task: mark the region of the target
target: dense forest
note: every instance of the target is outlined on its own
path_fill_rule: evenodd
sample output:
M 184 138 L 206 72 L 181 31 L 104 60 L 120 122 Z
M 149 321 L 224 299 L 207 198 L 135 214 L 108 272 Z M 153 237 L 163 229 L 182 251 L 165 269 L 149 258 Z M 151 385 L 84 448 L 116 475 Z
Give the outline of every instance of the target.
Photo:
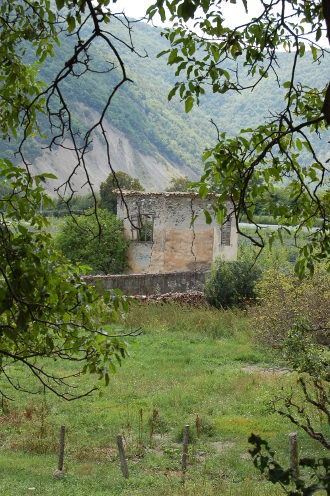
M 200 105 L 187 115 L 177 96 L 169 103 L 167 96 L 175 81 L 173 70 L 166 65 L 166 56 L 157 58 L 158 53 L 168 48 L 166 40 L 161 36 L 158 28 L 140 22 L 134 24 L 133 35 L 134 45 L 140 56 L 120 47 L 128 71 L 128 75 L 134 82 L 125 84 L 113 100 L 107 118 L 110 128 L 119 132 L 116 138 L 117 148 L 113 161 L 115 168 L 124 170 L 139 178 L 148 189 L 163 187 L 165 189 L 176 170 L 180 173 L 196 179 L 202 170 L 201 158 L 204 148 L 215 143 L 217 136 L 216 128 L 210 122 L 212 118 L 220 130 L 234 136 L 241 128 L 254 126 L 262 122 L 271 109 L 281 109 L 284 89 L 277 85 L 275 75 L 266 80 L 251 92 L 218 94 L 210 93 L 202 96 Z M 78 78 L 67 79 L 62 86 L 68 100 L 75 103 L 74 122 L 76 130 L 83 133 L 94 114 L 102 109 L 110 86 L 116 82 L 116 70 L 104 73 L 88 73 Z M 58 165 L 64 155 L 46 155 L 42 148 L 47 142 L 31 141 L 25 148 L 28 157 L 35 164 L 46 162 L 62 180 L 63 170 Z M 63 62 L 69 58 L 72 47 L 70 37 L 62 39 L 62 44 L 53 59 L 48 59 L 40 70 L 40 80 L 51 81 Z M 314 71 L 310 72 L 310 53 L 301 60 L 299 70 L 305 84 L 317 87 L 323 86 L 327 78 L 316 61 Z M 278 76 L 280 85 L 289 79 L 293 54 L 278 53 Z M 108 54 L 101 44 L 91 51 L 94 67 L 98 72 L 106 68 Z M 98 186 L 110 172 L 105 163 L 102 170 L 102 157 L 98 157 L 99 166 L 93 182 Z M 154 167 L 144 165 L 149 161 L 162 167 L 162 175 L 154 181 L 151 171 Z M 114 34 L 123 40 L 127 35 L 126 30 L 118 24 L 112 27 Z M 130 166 L 125 161 L 127 144 L 131 146 Z M 92 157 L 102 143 L 96 139 L 93 144 Z M 314 138 L 315 150 L 322 150 L 322 141 Z M 49 138 L 50 132 L 45 121 L 41 120 L 44 132 Z M 16 144 L 4 144 L 8 153 L 14 151 Z

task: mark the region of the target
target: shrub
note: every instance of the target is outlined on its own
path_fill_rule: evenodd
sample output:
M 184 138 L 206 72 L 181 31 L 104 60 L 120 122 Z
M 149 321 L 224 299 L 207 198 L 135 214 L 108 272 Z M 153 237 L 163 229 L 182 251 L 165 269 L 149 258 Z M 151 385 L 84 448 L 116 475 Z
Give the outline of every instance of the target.
M 77 218 L 67 217 L 61 231 L 55 240 L 56 247 L 61 250 L 66 257 L 73 262 L 79 262 L 90 266 L 90 273 L 99 274 L 121 274 L 128 265 L 125 253 L 128 246 L 128 241 L 124 239 L 123 228 L 123 222 L 112 215 L 106 210 L 98 209 L 98 221 L 92 210 L 86 212 L 86 214 Z M 100 223 L 102 233 L 98 236 L 99 227 L 98 222 Z
M 240 236 L 238 250 L 238 259 L 249 257 L 254 257 L 258 266 L 259 266 L 262 271 L 268 270 L 272 268 L 280 269 L 287 272 L 293 272 L 295 263 L 296 263 L 299 253 L 299 249 L 291 243 L 287 236 L 283 236 L 283 244 L 275 240 L 270 251 L 266 246 L 260 253 L 259 248 L 253 245 L 249 239 L 241 237 Z M 265 234 L 268 238 L 271 236 L 272 231 L 268 230 Z
M 211 274 L 206 283 L 205 288 L 205 292 L 206 298 L 209 303 L 217 308 L 223 308 L 240 305 L 248 300 L 255 299 L 255 293 L 254 288 L 256 282 L 260 276 L 261 272 L 259 267 L 255 264 L 251 258 L 246 258 L 236 261 L 227 261 L 219 260 L 214 263 Z
M 315 342 L 324 343 L 328 340 L 327 331 L 329 327 L 330 287 L 330 276 L 325 269 L 319 268 L 312 277 L 308 276 L 301 280 L 293 274 L 282 272 L 273 268 L 266 272 L 256 288 L 259 304 L 253 311 L 253 319 L 257 334 L 260 340 L 276 348 L 281 348 L 288 333 L 297 323 L 310 331 L 314 336 Z

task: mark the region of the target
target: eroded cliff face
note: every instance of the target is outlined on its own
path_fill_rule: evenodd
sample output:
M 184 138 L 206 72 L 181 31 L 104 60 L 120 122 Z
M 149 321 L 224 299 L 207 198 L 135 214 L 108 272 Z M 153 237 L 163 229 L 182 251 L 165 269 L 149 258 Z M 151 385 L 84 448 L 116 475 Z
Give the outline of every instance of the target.
M 131 144 L 125 135 L 105 120 L 105 129 L 109 142 L 111 163 L 114 170 L 120 170 L 128 173 L 133 177 L 137 177 L 146 190 L 153 191 L 160 191 L 165 189 L 173 176 L 187 175 L 192 179 L 196 177 L 188 167 L 184 169 L 172 164 L 156 151 L 153 155 L 140 153 Z M 33 169 L 35 173 L 52 171 L 59 179 L 48 182 L 47 188 L 50 192 L 67 180 L 77 161 L 74 152 L 69 150 L 71 143 L 67 140 L 64 144 L 65 148 L 57 148 L 51 151 L 45 149 L 40 157 L 33 162 Z M 99 132 L 93 136 L 93 143 L 86 156 L 86 162 L 90 178 L 94 188 L 98 190 L 101 182 L 105 180 L 111 171 L 108 163 L 106 146 Z M 86 176 L 81 166 L 71 179 L 71 183 L 75 190 L 80 194 L 88 193 L 87 186 L 82 187 L 86 182 Z M 97 115 L 94 111 L 84 107 L 83 111 L 87 119 L 92 120 L 96 119 Z

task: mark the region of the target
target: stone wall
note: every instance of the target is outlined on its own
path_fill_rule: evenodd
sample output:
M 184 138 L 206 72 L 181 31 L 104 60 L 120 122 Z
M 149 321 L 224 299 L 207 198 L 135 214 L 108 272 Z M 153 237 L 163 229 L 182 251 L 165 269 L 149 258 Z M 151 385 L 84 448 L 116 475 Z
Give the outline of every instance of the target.
M 87 283 L 100 286 L 107 290 L 118 288 L 126 295 L 130 296 L 137 295 L 143 295 L 162 294 L 178 292 L 183 293 L 189 291 L 203 291 L 207 272 L 197 272 L 191 271 L 189 272 L 174 272 L 158 274 L 153 274 L 149 273 L 141 274 L 93 276 L 85 276 L 84 279 Z

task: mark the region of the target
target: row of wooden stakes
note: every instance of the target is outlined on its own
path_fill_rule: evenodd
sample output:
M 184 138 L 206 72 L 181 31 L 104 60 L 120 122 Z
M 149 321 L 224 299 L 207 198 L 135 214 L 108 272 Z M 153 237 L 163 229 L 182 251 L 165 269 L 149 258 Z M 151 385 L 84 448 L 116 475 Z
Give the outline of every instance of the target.
M 289 443 L 290 465 L 292 472 L 295 477 L 299 477 L 299 463 L 298 446 L 297 433 L 295 432 L 289 434 Z M 184 485 L 187 467 L 188 449 L 188 445 L 190 425 L 186 424 L 184 428 L 183 445 L 181 463 L 181 469 L 182 473 L 181 477 L 181 481 Z M 53 473 L 54 477 L 59 478 L 63 476 L 64 449 L 65 447 L 65 426 L 61 426 L 60 431 L 59 452 L 58 469 Z M 123 476 L 127 479 L 129 478 L 128 464 L 126 459 L 122 436 L 117 434 L 117 445 L 119 454 L 120 464 Z

